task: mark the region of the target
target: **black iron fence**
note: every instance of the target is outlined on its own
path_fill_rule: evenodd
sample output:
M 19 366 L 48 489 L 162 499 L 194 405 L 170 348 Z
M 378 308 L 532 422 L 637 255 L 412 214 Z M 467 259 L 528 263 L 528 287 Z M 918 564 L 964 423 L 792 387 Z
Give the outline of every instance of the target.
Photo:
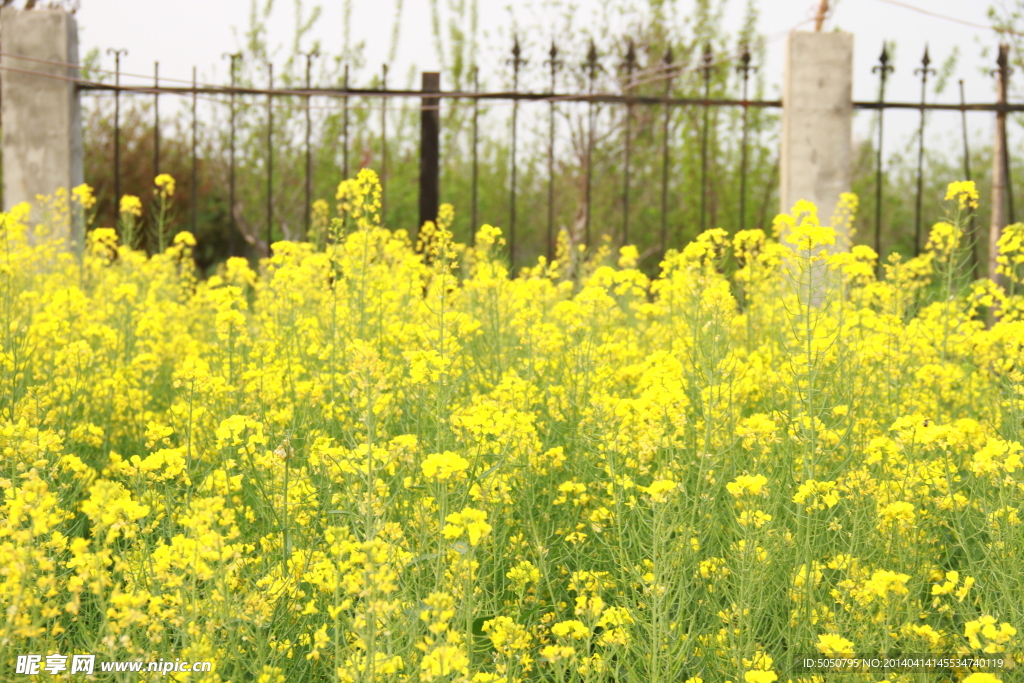
M 926 45 L 920 64 L 913 72 L 920 80 L 920 101 L 916 103 L 886 102 L 885 89 L 888 77 L 894 70 L 887 47 L 883 46 L 877 65 L 872 70 L 879 78 L 879 94 L 877 102 L 853 102 L 856 109 L 877 110 L 877 138 L 875 152 L 875 212 L 873 246 L 878 254 L 882 255 L 883 201 L 885 174 L 883 168 L 884 112 L 888 109 L 916 109 L 920 111 L 917 139 L 916 182 L 913 243 L 915 256 L 919 254 L 923 246 L 922 209 L 925 145 L 926 110 L 959 112 L 961 117 L 962 153 L 964 180 L 972 180 L 971 158 L 966 114 L 970 111 L 996 112 L 996 125 L 994 151 L 998 161 L 992 182 L 1002 188 L 993 199 L 995 204 L 992 208 L 1000 225 L 1015 223 L 1015 218 L 1010 150 L 1007 139 L 1006 118 L 1008 113 L 1024 111 L 1024 105 L 1008 103 L 1007 96 L 1010 84 L 1009 49 L 1004 43 L 999 48 L 995 69 L 988 73 L 996 78 L 996 103 L 971 104 L 965 103 L 963 79 L 958 82 L 960 103 L 954 104 L 927 102 L 929 76 L 936 76 L 936 70 L 930 67 L 931 59 Z M 969 235 L 975 243 L 971 251 L 971 270 L 976 273 L 980 259 L 977 238 L 976 216 L 972 213 L 969 226 Z
M 720 64 L 708 48 L 695 70 L 674 64 L 671 48 L 665 53 L 653 79 L 665 82 L 663 96 L 633 94 L 636 53 L 631 45 L 625 57 L 623 93 L 601 93 L 594 87 L 600 68 L 596 47 L 592 43 L 583 66 L 588 82 L 587 93 L 556 92 L 556 73 L 562 65 L 557 46 L 552 44 L 547 61 L 551 85 L 549 92 L 525 92 L 518 90 L 519 72 L 524 63 L 518 41 L 512 50 L 512 90 L 480 92 L 477 69 L 473 71 L 473 91 L 441 91 L 439 73 L 423 72 L 421 90 L 386 89 L 386 65 L 380 88 L 361 88 L 349 86 L 347 67 L 342 87 L 314 87 L 310 82 L 310 63 L 315 55 L 307 55 L 305 88 L 273 88 L 273 65 L 267 65 L 267 88 L 238 87 L 235 78 L 240 54 L 224 55 L 231 59 L 231 83 L 225 86 L 194 83 L 180 86 L 160 85 L 158 64 L 154 67 L 153 86 L 121 85 L 120 52 L 110 51 L 115 58 L 114 83 L 82 82 L 78 86 L 83 93 L 114 93 L 114 138 L 112 158 L 115 197 L 120 197 L 120 95 L 153 95 L 153 174 L 161 171 L 159 101 L 161 94 L 191 97 L 193 197 L 190 220 L 194 228 L 198 212 L 195 200 L 196 145 L 198 120 L 195 106 L 198 96 L 227 96 L 229 112 L 229 205 L 236 206 L 236 98 L 266 98 L 266 164 L 265 244 L 269 244 L 274 233 L 274 98 L 330 98 L 339 100 L 343 114 L 341 140 L 343 177 L 349 176 L 349 101 L 353 98 L 379 98 L 382 103 L 397 98 L 420 98 L 420 224 L 436 217 L 439 199 L 440 112 L 443 100 L 468 100 L 473 103 L 471 224 L 477 225 L 479 142 L 479 102 L 502 101 L 511 103 L 510 177 L 507 233 L 510 253 L 517 253 L 518 110 L 521 103 L 549 104 L 547 157 L 548 205 L 546 230 L 547 256 L 552 257 L 555 241 L 554 218 L 554 167 L 556 124 L 555 105 L 561 103 L 582 103 L 588 107 L 586 143 L 583 244 L 591 245 L 592 183 L 595 138 L 594 106 L 603 105 L 620 106 L 626 110 L 626 138 L 623 153 L 621 242 L 629 242 L 632 153 L 632 110 L 637 107 L 663 107 L 661 138 L 661 201 L 658 250 L 663 253 L 668 245 L 669 180 L 672 166 L 669 122 L 673 107 L 694 107 L 704 111 L 700 133 L 700 186 L 708 186 L 710 110 L 716 107 L 742 107 L 742 152 L 738 176 L 745 181 L 749 126 L 747 108 L 780 108 L 780 100 L 747 100 L 751 56 L 748 50 L 740 51 L 737 68 L 742 82 L 740 98 L 711 97 L 711 72 Z M 671 97 L 673 79 L 688 71 L 697 71 L 703 79 L 704 97 Z M 308 233 L 312 200 L 311 121 L 307 105 L 305 138 L 305 197 L 304 228 Z M 387 106 L 380 109 L 381 178 L 387 188 Z M 706 192 L 701 192 L 700 229 L 707 225 Z M 745 182 L 737 200 L 743 216 L 747 199 Z M 386 189 L 383 209 L 387 211 Z M 232 211 L 232 232 L 236 230 Z
M 582 171 L 585 176 L 582 244 L 592 244 L 591 206 L 596 105 L 610 105 L 625 111 L 621 165 L 621 225 L 617 232 L 622 244 L 630 242 L 631 226 L 633 113 L 639 108 L 660 107 L 660 215 L 656 224 L 640 226 L 648 235 L 654 234 L 659 255 L 670 246 L 668 222 L 673 165 L 670 123 L 672 112 L 685 107 L 699 114 L 699 227 L 702 232 L 707 225 L 710 113 L 715 108 L 741 109 L 738 197 L 739 230 L 746 227 L 749 110 L 756 108 L 781 108 L 781 100 L 748 99 L 749 78 L 756 69 L 746 48 L 733 55 L 716 57 L 708 46 L 695 64 L 676 64 L 670 47 L 657 63 L 640 71 L 634 46 L 630 43 L 620 66 L 620 93 L 599 92 L 596 85 L 601 68 L 593 41 L 581 66 L 586 85 L 586 92 L 557 92 L 556 75 L 565 64 L 556 45 L 552 44 L 545 60 L 550 84 L 546 92 L 520 91 L 518 78 L 525 61 L 517 41 L 510 56 L 511 90 L 480 92 L 478 71 L 473 71 L 474 90 L 443 91 L 438 73 L 423 73 L 420 90 L 388 88 L 386 64 L 378 88 L 361 88 L 350 85 L 347 66 L 340 87 L 315 87 L 311 81 L 311 65 L 316 53 L 306 54 L 305 87 L 274 88 L 273 65 L 267 65 L 267 88 L 238 86 L 236 77 L 242 56 L 230 53 L 231 79 L 228 85 L 200 84 L 194 69 L 191 85 L 163 85 L 155 64 L 152 85 L 122 85 L 121 50 L 109 51 L 115 60 L 113 83 L 71 78 L 84 94 L 112 93 L 114 101 L 112 172 L 115 199 L 121 196 L 121 96 L 152 96 L 153 176 L 162 172 L 160 98 L 169 95 L 191 98 L 191 226 L 197 222 L 198 126 L 197 99 L 211 97 L 229 109 L 228 185 L 232 240 L 231 251 L 235 253 L 237 182 L 236 131 L 239 102 L 265 101 L 267 119 L 265 157 L 266 200 L 263 250 L 274 240 L 275 162 L 274 99 L 303 98 L 305 105 L 304 235 L 310 230 L 312 195 L 312 98 L 331 98 L 342 113 L 340 175 L 350 176 L 350 101 L 354 98 L 377 98 L 380 102 L 381 178 L 387 188 L 388 101 L 414 98 L 420 100 L 419 223 L 436 218 L 439 199 L 440 111 L 452 100 L 472 102 L 472 177 L 471 224 L 478 227 L 479 110 L 481 103 L 500 101 L 511 104 L 508 243 L 514 258 L 517 253 L 518 116 L 520 104 L 548 105 L 547 175 L 546 254 L 552 256 L 556 239 L 554 214 L 556 105 L 572 103 L 586 107 L 587 127 Z M 996 112 L 1004 128 L 1007 112 L 1024 112 L 1024 104 L 1008 104 L 1006 96 L 1009 71 L 1006 48 L 1001 49 L 996 71 L 1000 96 L 992 103 L 965 103 L 961 81 L 961 102 L 954 104 L 927 102 L 927 81 L 933 75 L 927 50 L 917 71 L 921 82 L 920 102 L 890 102 L 885 99 L 886 80 L 893 67 L 884 48 L 875 71 L 879 76 L 878 101 L 853 101 L 854 110 L 877 110 L 876 212 L 872 245 L 880 255 L 884 252 L 881 205 L 886 180 L 882 160 L 884 112 L 889 109 L 920 110 L 915 219 L 915 249 L 922 248 L 921 205 L 926 111 L 958 112 L 962 117 L 965 175 L 971 177 L 966 121 L 967 112 Z M 738 97 L 711 96 L 712 72 L 727 66 L 735 70 L 738 78 Z M 673 97 L 673 81 L 686 75 L 699 77 L 702 90 L 700 97 Z M 662 95 L 638 94 L 638 84 L 663 83 Z M 1001 145 L 1008 188 L 1010 162 L 1009 145 Z M 1010 222 L 1014 219 L 1012 191 L 1006 192 Z

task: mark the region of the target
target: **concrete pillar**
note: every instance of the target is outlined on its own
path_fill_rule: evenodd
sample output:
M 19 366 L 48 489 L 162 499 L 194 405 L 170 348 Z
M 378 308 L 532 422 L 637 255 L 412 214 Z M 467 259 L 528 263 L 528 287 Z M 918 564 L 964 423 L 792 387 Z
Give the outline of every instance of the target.
M 780 185 L 781 212 L 788 212 L 797 201 L 803 199 L 815 203 L 821 224 L 828 224 L 842 193 L 852 191 L 852 75 L 853 35 L 846 33 L 792 32 L 787 39 L 783 92 L 782 138 L 780 160 Z
M 77 25 L 74 17 L 60 10 L 19 10 L 4 7 L 0 12 L 0 48 L 6 54 L 0 58 L 0 83 L 3 167 L 3 211 L 25 200 L 35 205 L 35 196 L 52 194 L 59 188 L 71 189 L 83 182 L 81 112 L 75 83 L 63 79 L 78 77 L 78 68 L 15 58 L 7 55 L 20 55 L 41 60 L 78 65 Z M 55 226 L 60 237 L 73 237 L 70 226 Z M 33 219 L 40 219 L 38 210 L 34 208 Z

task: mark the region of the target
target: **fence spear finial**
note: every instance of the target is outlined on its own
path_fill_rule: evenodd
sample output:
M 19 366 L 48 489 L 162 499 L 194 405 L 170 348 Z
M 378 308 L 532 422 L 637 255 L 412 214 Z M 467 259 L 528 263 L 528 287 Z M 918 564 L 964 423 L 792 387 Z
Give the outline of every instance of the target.
M 590 41 L 585 66 L 587 67 L 589 78 L 592 82 L 596 78 L 596 74 L 600 67 L 598 63 L 598 53 L 593 39 L 591 37 Z
M 518 71 L 519 67 L 526 64 L 528 62 L 521 58 L 522 50 L 517 35 L 515 35 L 512 51 L 512 58 L 509 62 L 515 71 Z
M 921 62 L 921 67 L 914 70 L 914 75 L 920 75 L 922 79 L 922 102 L 923 104 L 924 90 L 929 75 L 936 75 L 936 71 L 929 66 L 931 62 L 927 42 Z
M 757 72 L 758 67 L 751 65 L 752 56 L 748 44 L 743 44 L 740 60 L 740 64 L 736 68 L 737 73 L 740 73 L 744 84 L 744 102 L 746 99 L 746 83 L 751 72 Z
M 549 67 L 552 80 L 552 92 L 554 92 L 554 87 L 553 83 L 554 79 L 554 75 L 557 70 L 562 64 L 562 60 L 558 58 L 559 50 L 553 38 L 552 39 L 548 53 L 548 59 L 544 62 Z
M 558 53 L 558 49 L 553 37 L 552 37 L 550 48 L 548 53 L 549 55 L 549 64 L 554 64 L 556 60 Z
M 884 81 L 886 80 L 887 74 L 894 71 L 894 67 L 889 64 L 890 59 L 887 48 L 887 44 L 884 40 L 882 51 L 879 57 L 879 65 L 872 68 L 872 73 L 879 73 L 884 89 Z

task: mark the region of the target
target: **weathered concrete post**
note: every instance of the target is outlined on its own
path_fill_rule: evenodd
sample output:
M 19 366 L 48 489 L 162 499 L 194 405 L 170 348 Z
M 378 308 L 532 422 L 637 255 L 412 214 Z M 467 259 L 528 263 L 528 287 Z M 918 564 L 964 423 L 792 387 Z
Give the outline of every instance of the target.
M 78 66 L 78 59 L 77 23 L 71 15 L 59 10 L 20 10 L 5 7 L 0 12 L 0 48 L 6 54 L 1 57 L 2 107 L 3 205 L 5 212 L 23 200 L 35 204 L 36 196 L 52 194 L 59 188 L 70 189 L 83 183 L 81 114 L 76 84 L 68 79 L 78 78 Z M 61 226 L 61 237 L 77 238 L 68 226 Z M 19 55 L 53 63 L 15 58 L 9 55 Z M 40 217 L 34 208 L 33 219 Z
M 785 60 L 780 168 L 781 212 L 788 212 L 797 201 L 803 199 L 813 202 L 818 208 L 819 220 L 827 225 L 843 192 L 850 192 L 852 181 L 852 75 L 853 35 L 846 33 L 826 33 L 794 32 L 788 36 Z

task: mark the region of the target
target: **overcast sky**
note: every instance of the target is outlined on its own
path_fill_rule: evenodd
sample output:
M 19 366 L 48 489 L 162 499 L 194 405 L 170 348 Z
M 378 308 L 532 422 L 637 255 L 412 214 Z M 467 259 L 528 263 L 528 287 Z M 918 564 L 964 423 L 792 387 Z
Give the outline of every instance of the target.
M 993 101 L 993 80 L 980 71 L 992 66 L 993 57 L 982 58 L 983 49 L 991 51 L 998 42 L 994 32 L 966 24 L 988 25 L 986 0 L 840 0 L 826 28 L 853 32 L 855 39 L 854 98 L 867 100 L 877 98 L 877 77 L 871 72 L 885 39 L 897 42 L 895 70 L 887 87 L 887 99 L 917 102 L 920 84 L 914 73 L 927 42 L 934 66 L 939 67 L 955 47 L 959 47 L 960 61 L 953 79 L 940 100 L 958 102 L 956 78 L 964 78 L 968 101 Z M 78 16 L 82 55 L 92 48 L 127 48 L 122 70 L 151 75 L 155 59 L 160 61 L 162 75 L 189 80 L 193 66 L 198 66 L 201 80 L 220 82 L 227 79 L 227 61 L 220 55 L 240 48 L 249 19 L 251 0 L 82 0 Z M 430 0 L 353 0 L 352 41 L 366 40 L 366 63 L 374 66 L 386 61 L 396 1 L 403 4 L 400 38 L 392 74 L 408 74 L 413 64 L 426 71 L 439 67 L 431 32 Z M 798 25 L 806 31 L 819 0 L 757 0 L 760 33 L 773 38 L 767 46 L 766 63 L 761 66 L 771 96 L 778 96 L 785 34 Z M 322 16 L 313 35 L 325 53 L 335 53 L 342 40 L 342 0 L 304 1 L 306 12 L 314 3 L 322 6 Z M 505 1 L 479 0 L 479 25 L 484 43 L 506 42 L 512 15 Z M 282 56 L 294 33 L 294 0 L 276 0 L 269 28 L 271 43 L 281 45 Z M 557 26 L 556 19 L 545 15 L 546 2 L 521 0 L 513 13 L 521 24 Z M 915 130 L 917 112 L 887 112 L 886 128 L 896 139 Z M 940 139 L 959 132 L 959 114 L 936 114 L 932 133 Z M 972 136 L 991 137 L 991 114 L 975 114 L 969 119 Z M 589 23 L 604 4 L 599 0 L 578 0 L 578 24 Z M 729 0 L 725 25 L 737 31 L 747 0 Z M 860 114 L 856 126 L 858 135 L 867 133 L 871 115 Z M 685 15 L 693 0 L 676 0 L 678 11 Z M 959 20 L 965 24 L 916 11 L 911 6 Z M 546 55 L 527 55 L 536 68 Z M 437 0 L 443 10 L 451 3 L 465 0 Z M 113 58 L 103 54 L 103 65 L 112 68 Z M 534 42 L 547 43 L 548 36 Z

